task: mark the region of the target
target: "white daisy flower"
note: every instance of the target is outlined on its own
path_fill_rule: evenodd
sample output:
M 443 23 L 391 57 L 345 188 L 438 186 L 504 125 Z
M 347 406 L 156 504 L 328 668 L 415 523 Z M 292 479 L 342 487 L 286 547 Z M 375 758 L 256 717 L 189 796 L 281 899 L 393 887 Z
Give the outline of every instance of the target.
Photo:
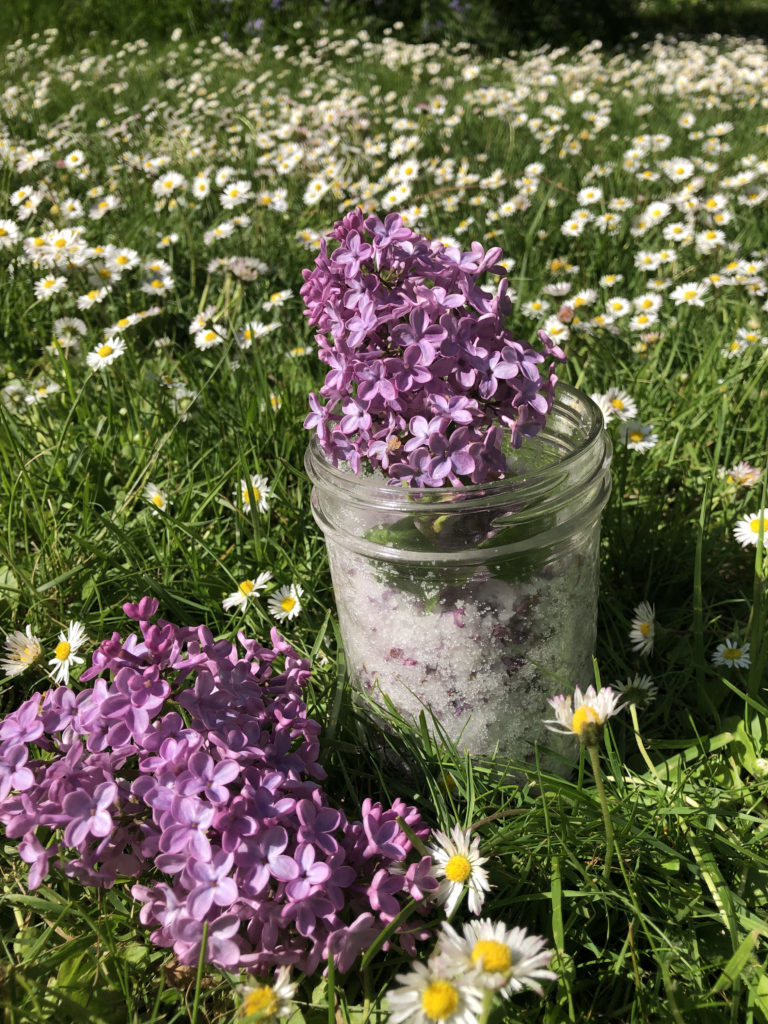
M 290 289 L 285 289 L 283 290 L 272 293 L 269 297 L 263 304 L 263 309 L 268 310 L 274 308 L 278 308 L 284 305 L 286 301 L 291 297 L 293 293 Z
M 624 682 L 617 681 L 615 686 L 626 702 L 641 707 L 647 706 L 654 700 L 658 693 L 658 689 L 649 675 L 638 674 Z
M 17 224 L 13 220 L 0 219 L 0 249 L 13 247 L 18 241 L 21 234 Z
M 613 411 L 613 415 L 620 420 L 624 421 L 632 419 L 637 415 L 637 407 L 635 401 L 630 397 L 626 391 L 612 386 L 605 394 L 605 398 Z
M 121 336 L 116 334 L 88 354 L 86 358 L 87 365 L 94 371 L 98 371 L 103 369 L 111 364 L 125 352 L 125 341 Z
M 174 282 L 172 277 L 168 275 L 154 275 L 147 279 L 140 287 L 141 291 L 151 295 L 161 296 L 166 294 L 173 290 L 174 286 Z
M 640 332 L 645 331 L 659 321 L 657 313 L 647 313 L 641 312 L 633 315 L 629 320 L 628 327 L 631 331 L 635 331 Z
M 196 198 L 203 199 L 210 193 L 210 181 L 207 177 L 198 175 L 194 179 L 192 183 L 192 191 Z
M 614 418 L 614 410 L 604 394 L 598 393 L 593 393 L 590 397 L 600 410 L 603 416 L 603 420 L 606 425 Z
M 484 894 L 490 889 L 487 873 L 481 866 L 488 859 L 480 856 L 480 837 L 470 838 L 470 831 L 464 831 L 457 823 L 448 835 L 438 830 L 433 831 L 432 838 L 435 842 L 428 846 L 434 863 L 434 872 L 440 883 L 434 897 L 439 904 L 445 904 L 445 910 L 448 917 L 452 916 L 465 890 L 468 890 L 468 905 L 471 913 L 478 914 L 484 901 Z
M 48 380 L 40 383 L 24 396 L 24 403 L 31 405 L 38 404 L 61 390 L 61 386 L 55 381 Z
M 78 297 L 76 301 L 77 308 L 81 310 L 86 310 L 97 304 L 101 303 L 105 299 L 111 290 L 106 287 L 92 289 L 87 293 Z
M 704 306 L 704 298 L 708 291 L 708 284 L 704 282 L 686 282 L 673 289 L 670 296 L 676 305 Z
M 297 584 L 291 584 L 281 588 L 268 598 L 268 608 L 270 612 L 280 623 L 295 618 L 301 611 L 300 599 L 303 594 L 303 588 Z
M 583 743 L 592 744 L 599 738 L 604 723 L 624 706 L 620 703 L 621 695 L 609 686 L 605 686 L 598 693 L 591 684 L 583 694 L 577 685 L 572 697 L 561 695 L 546 699 L 556 714 L 554 719 L 544 721 L 545 725 L 552 731 L 570 735 L 575 734 Z
M 732 359 L 737 358 L 743 354 L 748 348 L 748 343 L 745 342 L 737 338 L 732 341 L 720 350 L 720 355 L 726 359 Z
M 629 635 L 632 649 L 644 655 L 651 653 L 653 649 L 655 633 L 655 607 L 644 601 L 635 608 Z
M 249 599 L 253 598 L 266 587 L 273 575 L 269 570 L 260 573 L 256 579 L 245 579 L 238 585 L 238 589 L 226 597 L 222 602 L 223 610 L 228 611 L 234 608 L 244 612 Z
M 390 1024 L 401 1024 L 406 1021 L 415 1024 L 476 1024 L 483 1007 L 483 992 L 470 977 L 446 977 L 432 967 L 414 960 L 410 973 L 396 975 L 396 980 L 402 987 L 386 992 L 386 999 L 391 1009 L 389 1017 Z
M 722 467 L 718 469 L 718 476 L 727 482 L 738 486 L 751 487 L 755 485 L 761 476 L 761 470 L 744 461 L 739 461 L 729 468 Z
M 728 638 L 725 642 L 718 645 L 712 657 L 712 661 L 714 665 L 724 667 L 731 667 L 748 668 L 751 663 L 749 653 L 750 643 L 739 644 Z
M 622 423 L 620 429 L 620 438 L 629 450 L 644 452 L 654 446 L 658 441 L 658 437 L 650 424 L 642 424 L 639 420 L 631 419 Z
M 32 634 L 31 626 L 27 624 L 25 633 L 17 630 L 6 636 L 4 645 L 7 653 L 0 661 L 0 669 L 7 677 L 15 676 L 24 671 L 39 658 L 41 651 L 41 640 Z
M 75 664 L 82 664 L 84 659 L 77 656 L 77 652 L 87 639 L 83 625 L 75 621 L 70 621 L 68 630 L 60 632 L 58 642 L 54 652 L 54 658 L 47 663 L 54 666 L 53 675 L 55 682 L 64 685 L 68 684 L 70 669 Z
M 255 1015 L 261 1021 L 286 1019 L 293 1008 L 293 1001 L 299 984 L 290 980 L 290 967 L 281 966 L 272 984 L 257 982 L 239 987 L 239 991 L 242 996 L 240 1011 L 243 1016 L 249 1019 Z
M 623 275 L 619 274 L 606 274 L 601 277 L 599 281 L 600 286 L 606 288 L 613 287 L 624 280 Z
M 186 184 L 186 179 L 179 173 L 174 171 L 170 171 L 154 181 L 152 187 L 152 191 L 155 196 L 160 197 L 172 194 L 178 189 L 183 188 Z
M 226 329 L 215 325 L 209 325 L 193 334 L 195 347 L 200 350 L 204 351 L 222 344 L 226 341 Z
M 544 994 L 539 980 L 556 980 L 557 974 L 547 969 L 553 953 L 544 949 L 546 941 L 543 937 L 528 934 L 526 928 L 516 927 L 509 930 L 503 922 L 494 922 L 488 919 L 472 920 L 462 926 L 462 935 L 458 934 L 448 922 L 443 922 L 437 950 L 431 962 L 437 970 L 443 968 L 449 976 L 474 976 L 474 981 L 483 989 L 496 990 L 503 998 L 527 988 L 532 988 L 540 997 Z
M 735 526 L 733 531 L 735 539 L 742 547 L 757 546 L 761 529 L 763 533 L 762 542 L 764 547 L 768 547 L 768 508 L 764 508 L 754 513 L 744 515 Z
M 269 510 L 269 499 L 271 495 L 268 478 L 262 476 L 258 474 L 252 474 L 249 480 L 241 479 L 240 483 L 239 494 L 243 512 L 250 513 L 252 499 L 255 503 L 257 510 L 263 513 Z
M 66 277 L 49 274 L 43 278 L 38 280 L 34 286 L 34 294 L 37 300 L 42 300 L 49 299 L 66 288 L 67 282 Z
M 247 180 L 238 180 L 233 182 L 228 182 L 220 195 L 219 200 L 222 207 L 226 209 L 230 209 L 248 202 L 252 199 L 252 186 Z
M 606 301 L 605 308 L 608 314 L 613 318 L 625 316 L 632 312 L 632 305 L 628 300 L 622 297 L 617 296 L 611 298 Z
M 73 343 L 77 342 L 76 336 L 84 336 L 87 332 L 87 326 L 81 318 L 75 317 L 61 317 L 54 321 L 53 329 L 55 338 L 62 348 L 66 348 L 73 347 Z
M 167 511 L 168 507 L 168 499 L 166 493 L 151 482 L 145 486 L 143 493 L 143 498 L 153 506 L 153 515 L 157 515 L 158 513 Z

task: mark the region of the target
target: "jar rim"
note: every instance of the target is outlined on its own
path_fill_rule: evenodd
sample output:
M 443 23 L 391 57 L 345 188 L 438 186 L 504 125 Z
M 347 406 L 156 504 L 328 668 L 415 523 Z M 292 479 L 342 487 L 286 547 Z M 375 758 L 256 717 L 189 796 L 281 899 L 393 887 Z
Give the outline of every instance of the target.
M 552 410 L 559 406 L 576 410 L 586 418 L 584 435 L 580 444 L 549 465 L 517 476 L 511 475 L 480 483 L 471 483 L 460 486 L 429 487 L 397 486 L 381 475 L 365 476 L 334 466 L 323 452 L 316 434 L 311 436 L 305 459 L 306 469 L 313 482 L 321 482 L 325 486 L 348 489 L 352 486 L 362 500 L 363 494 L 372 501 L 399 505 L 403 500 L 418 501 L 423 510 L 433 503 L 442 505 L 451 496 L 454 500 L 461 494 L 461 501 L 470 501 L 474 498 L 492 499 L 496 494 L 508 494 L 511 488 L 522 491 L 537 491 L 555 476 L 559 477 L 592 450 L 594 445 L 605 435 L 603 414 L 595 402 L 584 391 L 558 381 Z M 546 427 L 537 436 L 546 436 Z

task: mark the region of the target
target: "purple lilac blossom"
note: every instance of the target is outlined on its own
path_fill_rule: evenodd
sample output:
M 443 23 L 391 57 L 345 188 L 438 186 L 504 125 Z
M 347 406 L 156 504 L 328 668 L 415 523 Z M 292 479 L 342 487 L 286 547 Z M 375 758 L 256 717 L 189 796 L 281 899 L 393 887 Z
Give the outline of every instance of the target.
M 215 640 L 207 627 L 178 627 L 161 620 L 154 624 L 158 602 L 146 597 L 123 608 L 140 628 L 123 641 L 116 633 L 99 645 L 80 680 L 93 686 L 76 693 L 65 685 L 31 697 L 0 722 L 0 822 L 29 869 L 27 886 L 35 890 L 53 869 L 88 885 L 110 887 L 127 876 L 137 879 L 130 892 L 141 904 L 140 919 L 157 945 L 171 948 L 183 964 L 196 964 L 205 935 L 207 962 L 228 970 L 261 973 L 286 964 L 311 974 L 333 954 L 339 970 L 347 970 L 365 947 L 414 899 L 422 915 L 438 884 L 429 859 L 420 858 L 397 821 L 400 816 L 422 840 L 429 835 L 416 809 L 396 800 L 390 809 L 366 798 L 359 822 L 330 805 L 318 759 L 320 725 L 308 717 L 302 695 L 310 667 L 273 628 L 270 649 L 239 633 L 239 645 Z M 391 935 L 410 954 L 431 932 L 413 919 Z M 352 262 L 366 251 L 361 244 Z
M 304 270 L 302 292 L 309 324 L 316 327 L 320 359 L 330 367 L 319 394 L 309 395 L 310 412 L 303 426 L 316 432 L 320 447 L 334 466 L 346 461 L 356 474 L 366 465 L 384 472 L 392 483 L 406 482 L 412 486 L 456 486 L 502 478 L 507 468 L 502 446 L 505 431 L 513 448 L 540 431 L 553 404 L 557 377 L 552 366 L 566 356 L 542 330 L 537 333 L 542 352 L 514 336 L 503 322 L 512 309 L 505 275 L 493 294 L 476 281 L 484 273 L 503 275 L 498 246 L 486 250 L 475 241 L 468 252 L 428 240 L 404 225 L 399 214 L 389 213 L 383 221 L 356 208 L 336 223 L 326 238 L 338 244 L 330 255 L 325 238 L 312 270 Z

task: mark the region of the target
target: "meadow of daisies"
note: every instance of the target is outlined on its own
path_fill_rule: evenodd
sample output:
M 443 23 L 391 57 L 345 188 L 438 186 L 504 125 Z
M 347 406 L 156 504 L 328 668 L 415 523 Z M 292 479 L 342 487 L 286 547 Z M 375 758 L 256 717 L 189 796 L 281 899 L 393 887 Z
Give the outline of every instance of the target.
M 289 44 L 235 46 L 220 37 L 129 42 L 58 57 L 54 30 L 7 47 L 0 61 L 0 625 L 1 1008 L 7 1022 L 64 1021 L 482 1021 L 768 1021 L 767 599 L 768 321 L 768 47 L 754 39 L 658 40 L 631 53 L 606 54 L 600 44 L 482 58 L 467 45 L 406 44 L 395 27 L 378 40 L 339 31 L 304 38 L 299 23 Z M 438 744 L 425 724 L 393 719 L 387 732 L 351 706 L 323 539 L 311 516 L 304 421 L 325 374 L 298 290 L 327 230 L 356 205 L 456 248 L 501 246 L 520 337 L 544 330 L 568 356 L 559 376 L 595 398 L 614 446 L 612 494 L 603 518 L 600 612 L 589 744 L 564 688 L 553 683 L 554 721 L 571 733 L 577 770 L 567 779 L 538 769 L 510 777 Z M 389 769 L 381 744 L 393 747 L 408 771 Z

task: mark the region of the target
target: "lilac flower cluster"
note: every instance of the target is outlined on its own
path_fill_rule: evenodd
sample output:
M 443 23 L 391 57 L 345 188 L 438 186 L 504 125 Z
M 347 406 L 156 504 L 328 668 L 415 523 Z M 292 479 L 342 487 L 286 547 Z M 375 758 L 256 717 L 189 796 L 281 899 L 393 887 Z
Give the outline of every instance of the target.
M 428 240 L 404 225 L 399 214 L 365 217 L 358 208 L 336 223 L 328 237 L 339 243 L 331 254 L 324 239 L 313 270 L 303 270 L 302 294 L 310 324 L 318 328 L 319 359 L 331 366 L 319 395 L 311 394 L 305 428 L 316 430 L 321 448 L 334 465 L 346 460 L 357 474 L 365 460 L 395 482 L 418 486 L 459 486 L 503 477 L 507 464 L 501 448 L 504 428 L 508 428 L 513 448 L 540 431 L 552 406 L 556 381 L 552 360 L 564 360 L 564 353 L 540 330 L 542 353 L 504 328 L 504 316 L 511 312 L 507 276 L 502 276 L 494 295 L 481 287 L 477 279 L 485 272 L 505 275 L 498 246 L 486 251 L 475 241 L 468 252 Z
M 101 644 L 80 680 L 96 682 L 77 694 L 66 685 L 35 695 L 0 722 L 0 821 L 29 866 L 28 888 L 37 888 L 53 866 L 88 885 L 112 886 L 117 880 L 158 869 L 130 890 L 143 905 L 139 916 L 159 946 L 172 947 L 182 964 L 196 963 L 205 937 L 205 960 L 221 967 L 256 971 L 287 964 L 310 974 L 332 954 L 339 970 L 345 970 L 411 899 L 425 902 L 438 886 L 431 857 L 416 854 L 396 819 L 401 816 L 420 838 L 429 834 L 415 809 L 397 801 L 388 809 L 366 798 L 359 822 L 332 807 L 319 781 L 326 776 L 318 761 L 320 724 L 308 718 L 301 695 L 310 667 L 273 628 L 270 649 L 239 634 L 240 646 L 214 639 L 207 627 L 181 628 L 154 618 L 158 601 L 145 598 L 123 609 L 141 628 L 122 642 L 117 632 Z M 430 935 L 421 926 L 399 926 L 398 941 L 412 956 L 416 939 Z

